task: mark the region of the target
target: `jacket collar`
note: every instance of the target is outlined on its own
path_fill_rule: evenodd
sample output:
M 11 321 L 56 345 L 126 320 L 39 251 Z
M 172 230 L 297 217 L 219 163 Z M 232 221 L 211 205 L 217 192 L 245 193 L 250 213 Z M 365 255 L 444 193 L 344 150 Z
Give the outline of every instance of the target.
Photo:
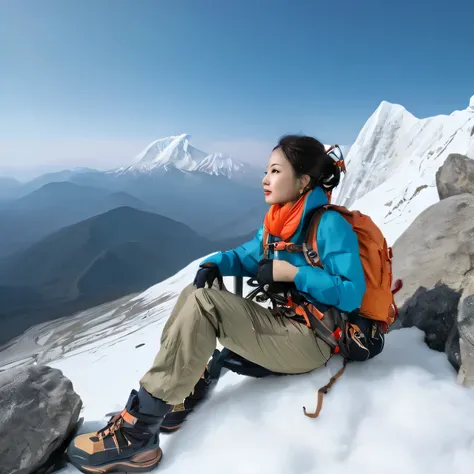
M 314 209 L 329 203 L 327 197 L 325 193 L 321 187 L 317 187 L 310 191 L 308 196 L 306 200 L 305 207 L 303 211 L 303 220 L 307 213 Z

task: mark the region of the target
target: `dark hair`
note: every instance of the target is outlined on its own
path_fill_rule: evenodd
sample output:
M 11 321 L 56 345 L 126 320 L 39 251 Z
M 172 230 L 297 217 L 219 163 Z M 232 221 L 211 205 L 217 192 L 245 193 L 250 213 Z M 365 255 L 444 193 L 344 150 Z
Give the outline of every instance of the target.
M 313 189 L 320 186 L 327 190 L 331 190 L 339 184 L 340 176 L 340 170 L 333 159 L 327 155 L 325 146 L 321 142 L 314 138 L 309 136 L 293 135 L 285 135 L 280 139 L 278 144 L 273 150 L 280 148 L 283 152 L 291 164 L 298 178 L 304 175 L 309 175 L 311 179 L 306 189 Z

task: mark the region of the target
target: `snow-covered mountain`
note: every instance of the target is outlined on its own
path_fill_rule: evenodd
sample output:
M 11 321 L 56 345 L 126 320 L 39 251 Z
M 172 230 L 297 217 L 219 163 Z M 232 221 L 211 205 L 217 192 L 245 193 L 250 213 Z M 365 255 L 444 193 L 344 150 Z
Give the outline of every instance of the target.
M 342 365 L 337 355 L 322 369 L 303 375 L 262 379 L 247 378 L 229 372 L 224 374 L 208 401 L 192 414 L 182 429 L 171 435 L 161 435 L 160 443 L 165 455 L 156 472 L 210 474 L 272 473 L 277 474 L 310 473 L 363 474 L 388 473 L 469 474 L 474 463 L 472 412 L 474 408 L 474 393 L 456 384 L 456 374 L 443 353 L 430 350 L 423 341 L 424 334 L 414 327 L 389 333 L 383 353 L 364 364 L 350 364 L 343 375 L 324 398 L 323 410 L 317 420 L 304 417 L 302 408 L 315 409 L 318 388 L 327 383 Z M 107 420 L 105 414 L 114 410 L 121 410 L 132 388 L 137 388 L 140 377 L 149 367 L 159 348 L 160 336 L 179 292 L 193 279 L 200 258 L 169 279 L 132 298 L 127 298 L 31 329 L 19 340 L 2 353 L 1 362 L 11 367 L 36 360 L 61 370 L 72 382 L 75 390 L 83 400 L 84 432 L 102 428 Z M 57 474 L 79 474 L 71 464 Z M 232 291 L 234 281 L 226 276 L 225 285 Z
M 194 171 L 206 173 L 212 175 L 219 175 L 231 178 L 237 177 L 243 173 L 246 167 L 244 164 L 221 153 L 208 154 L 192 146 L 189 141 L 190 136 L 186 134 L 168 137 L 157 140 L 153 142 L 138 155 L 135 163 L 127 167 L 123 167 L 113 171 L 116 175 L 152 173 L 167 171 L 172 167 L 182 171 Z
M 419 120 L 400 105 L 382 102 L 364 126 L 346 158 L 347 173 L 344 177 L 334 196 L 335 202 L 369 214 L 383 229 L 392 244 L 396 239 L 425 208 L 439 200 L 436 188 L 435 179 L 436 172 L 450 153 L 460 153 L 474 158 L 474 95 L 468 107 L 463 110 L 455 111 L 449 115 L 440 115 Z

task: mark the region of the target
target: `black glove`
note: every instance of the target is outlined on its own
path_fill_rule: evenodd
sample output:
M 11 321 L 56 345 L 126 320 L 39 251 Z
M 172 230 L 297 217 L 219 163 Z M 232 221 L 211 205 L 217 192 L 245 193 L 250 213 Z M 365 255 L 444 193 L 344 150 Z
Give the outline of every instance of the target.
M 260 285 L 270 284 L 274 283 L 273 276 L 273 259 L 262 259 L 258 264 L 257 280 Z
M 198 288 L 204 288 L 207 282 L 209 288 L 212 287 L 213 283 L 216 278 L 219 279 L 220 286 L 222 279 L 219 269 L 217 265 L 211 262 L 206 263 L 202 264 L 195 277 L 193 284 Z

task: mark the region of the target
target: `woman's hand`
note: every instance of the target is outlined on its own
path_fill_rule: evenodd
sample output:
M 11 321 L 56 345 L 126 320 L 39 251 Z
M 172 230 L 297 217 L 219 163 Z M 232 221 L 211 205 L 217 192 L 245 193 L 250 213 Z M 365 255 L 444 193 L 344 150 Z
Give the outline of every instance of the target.
M 298 267 L 295 266 L 288 262 L 284 260 L 274 260 L 273 267 L 273 277 L 274 281 L 287 282 L 293 282 L 296 275 L 298 271 Z
M 257 279 L 261 285 L 268 284 L 275 282 L 293 282 L 299 268 L 284 260 L 264 259 L 259 262 L 259 267 L 257 277 Z

